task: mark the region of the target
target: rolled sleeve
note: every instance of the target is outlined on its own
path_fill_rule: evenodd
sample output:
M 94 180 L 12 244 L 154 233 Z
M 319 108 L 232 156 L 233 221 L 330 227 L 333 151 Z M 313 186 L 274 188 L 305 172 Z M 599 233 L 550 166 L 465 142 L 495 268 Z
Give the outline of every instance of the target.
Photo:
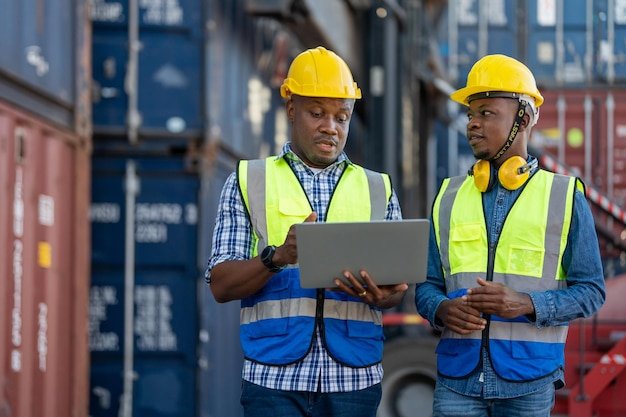
M 239 192 L 235 173 L 232 173 L 225 182 L 221 194 L 214 229 L 210 256 L 205 273 L 205 278 L 208 284 L 211 279 L 211 270 L 219 263 L 230 260 L 242 260 L 250 258 L 253 241 L 252 227 L 248 219 L 247 213 Z

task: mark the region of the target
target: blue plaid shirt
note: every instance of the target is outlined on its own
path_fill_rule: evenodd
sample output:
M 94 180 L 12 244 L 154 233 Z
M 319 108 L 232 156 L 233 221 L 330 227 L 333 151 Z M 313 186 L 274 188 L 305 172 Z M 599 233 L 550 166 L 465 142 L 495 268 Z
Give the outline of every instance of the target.
M 381 364 L 363 368 L 353 368 L 344 366 L 332 359 L 324 347 L 316 329 L 316 339 L 309 353 L 300 361 L 294 364 L 285 366 L 268 366 L 245 360 L 242 379 L 267 388 L 290 391 L 327 392 L 342 392 L 360 390 L 381 382 L 383 372 Z M 236 176 L 233 172 L 228 178 L 223 188 L 217 215 L 212 244 L 212 250 L 206 274 L 207 281 L 210 285 L 210 272 L 215 265 L 228 260 L 243 260 L 252 258 L 253 232 L 237 186 Z M 318 221 L 325 221 L 328 205 L 333 191 L 347 164 L 352 164 L 343 152 L 335 163 L 318 172 L 314 172 L 301 161 L 291 150 L 290 144 L 286 143 L 278 158 L 285 158 L 295 172 L 318 216 Z M 401 220 L 401 209 L 394 191 L 387 207 L 386 220 Z

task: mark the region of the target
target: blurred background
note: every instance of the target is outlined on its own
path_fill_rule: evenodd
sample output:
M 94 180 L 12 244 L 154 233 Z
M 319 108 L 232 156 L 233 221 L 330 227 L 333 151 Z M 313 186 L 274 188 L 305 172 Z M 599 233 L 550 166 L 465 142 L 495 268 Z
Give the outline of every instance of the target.
M 114 416 L 197 417 L 238 417 L 242 355 L 238 341 L 239 303 L 216 304 L 203 280 L 221 185 L 240 159 L 263 157 L 277 152 L 290 135 L 279 87 L 293 58 L 304 49 L 323 45 L 345 58 L 365 96 L 357 102 L 346 150 L 354 162 L 390 173 L 406 218 L 425 217 L 442 178 L 465 173 L 474 161 L 465 137 L 465 111 L 446 97 L 450 91 L 463 85 L 472 63 L 487 53 L 503 53 L 520 59 L 531 68 L 546 99 L 530 148 L 545 169 L 579 176 L 585 181 L 597 228 L 608 287 L 608 302 L 594 318 L 573 323 L 567 342 L 567 388 L 558 392 L 554 415 L 574 417 L 626 416 L 626 308 L 626 229 L 626 0 L 0 0 L 0 417 Z M 379 417 L 429 416 L 436 373 L 433 350 L 438 338 L 416 314 L 411 293 L 402 306 L 386 314 L 385 379 Z

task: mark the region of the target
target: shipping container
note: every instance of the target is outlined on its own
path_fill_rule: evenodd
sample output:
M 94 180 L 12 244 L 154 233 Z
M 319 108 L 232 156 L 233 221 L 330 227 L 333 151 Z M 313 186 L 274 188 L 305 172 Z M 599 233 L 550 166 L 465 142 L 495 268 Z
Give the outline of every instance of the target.
M 166 2 L 158 0 L 145 0 L 138 3 L 138 40 L 129 39 L 129 24 L 130 14 L 128 0 L 116 1 L 94 1 L 91 9 L 93 26 L 93 72 L 96 94 L 93 107 L 94 119 L 94 128 L 96 132 L 124 134 L 127 123 L 129 94 L 136 94 L 142 135 L 181 135 L 199 137 L 202 133 L 203 119 L 202 94 L 203 90 L 202 75 L 203 34 L 202 3 L 198 0 L 175 0 Z M 128 75 L 130 45 L 136 48 L 138 60 L 136 85 Z
M 89 233 L 88 210 L 90 166 L 90 143 L 69 130 L 60 129 L 39 117 L 24 112 L 0 99 L 0 296 L 0 378 L 2 385 L 0 392 L 0 414 L 15 416 L 62 416 L 83 417 L 87 414 L 88 362 L 87 330 L 89 278 Z
M 139 1 L 137 85 L 128 85 L 129 45 L 133 43 L 128 34 L 128 1 L 101 1 L 95 2 L 92 12 L 94 38 L 93 61 L 96 97 L 93 108 L 96 137 L 126 136 L 129 117 L 129 98 L 133 91 L 137 98 L 137 110 L 140 117 L 137 135 L 145 140 L 160 138 L 181 138 L 224 142 L 236 153 L 250 157 L 273 152 L 275 142 L 283 143 L 287 130 L 287 123 L 278 89 L 286 73 L 289 61 L 295 55 L 294 42 L 276 21 L 269 19 L 254 19 L 246 14 L 240 1 L 217 0 L 203 3 L 198 0 Z
M 457 86 L 462 86 L 473 63 L 486 54 L 500 53 L 515 57 L 526 63 L 533 72 L 539 84 L 547 86 L 570 86 L 618 84 L 626 79 L 626 3 L 622 0 L 541 0 L 519 1 L 493 0 L 457 0 L 449 2 L 446 17 L 438 29 L 439 52 L 447 65 L 449 79 Z
M 572 89 L 542 90 L 545 100 L 541 108 L 539 121 L 533 131 L 531 145 L 552 156 L 569 170 L 574 175 L 580 176 L 588 186 L 598 191 L 599 197 L 589 196 L 597 224 L 607 236 L 600 235 L 606 243 L 602 246 L 610 252 L 602 253 L 607 257 L 620 255 L 610 251 L 614 238 L 617 242 L 624 241 L 625 223 L 608 215 L 606 209 L 602 209 L 600 198 L 605 198 L 615 206 L 615 211 L 621 211 L 626 204 L 626 89 Z
M 208 3 L 207 14 L 207 37 L 205 67 L 207 83 L 205 98 L 207 140 L 211 142 L 218 141 L 242 158 L 254 158 L 272 154 L 278 151 L 287 138 L 288 126 L 283 100 L 280 96 L 279 88 L 286 76 L 290 62 L 302 49 L 297 41 L 278 21 L 267 18 L 254 18 L 245 12 L 243 1 L 216 0 Z
M 91 212 L 92 232 L 92 282 L 90 292 L 89 339 L 91 355 L 90 415 L 95 416 L 118 416 L 123 398 L 126 360 L 133 360 L 134 379 L 131 402 L 133 415 L 192 417 L 197 415 L 198 393 L 196 380 L 198 337 L 198 288 L 200 275 L 197 268 L 197 234 L 199 179 L 194 173 L 186 171 L 184 158 L 108 157 L 94 156 Z M 131 322 L 125 322 L 125 283 L 129 278 L 128 259 L 131 263 L 133 285 Z M 132 350 L 125 350 L 124 334 L 127 324 L 132 326 L 133 336 Z M 136 168 L 137 192 L 135 196 L 127 168 L 130 160 Z M 132 246 L 125 245 L 127 218 L 130 224 Z M 134 208 L 129 214 L 125 209 L 131 200 Z
M 215 301 L 209 287 L 202 281 L 200 293 L 200 351 L 199 404 L 201 417 L 223 416 L 236 417 L 243 416 L 243 410 L 240 405 L 241 383 L 241 372 L 243 361 L 243 354 L 239 340 L 240 303 L 236 301 L 220 304 Z M 223 185 L 229 175 L 235 170 L 237 159 L 223 150 L 217 150 L 205 163 L 201 176 L 199 235 L 199 269 L 204 273 L 208 261 L 219 200 Z
M 22 1 L 2 1 L 0 17 L 0 87 L 0 97 L 16 105 L 72 130 L 76 129 L 81 136 L 88 136 L 90 127 L 91 55 L 91 35 L 86 2 L 78 0 L 24 0 Z

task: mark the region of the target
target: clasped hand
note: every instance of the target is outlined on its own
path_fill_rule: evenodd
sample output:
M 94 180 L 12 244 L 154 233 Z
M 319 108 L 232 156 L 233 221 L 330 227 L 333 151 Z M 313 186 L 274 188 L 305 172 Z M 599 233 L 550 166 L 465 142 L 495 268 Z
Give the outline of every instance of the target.
M 528 294 L 518 292 L 501 283 L 496 283 L 477 278 L 478 286 L 467 290 L 466 294 L 461 297 L 443 301 L 437 314 L 447 328 L 459 334 L 466 334 L 484 329 L 487 321 L 481 316 L 485 314 L 493 314 L 505 318 L 513 318 L 534 313 L 533 303 Z

